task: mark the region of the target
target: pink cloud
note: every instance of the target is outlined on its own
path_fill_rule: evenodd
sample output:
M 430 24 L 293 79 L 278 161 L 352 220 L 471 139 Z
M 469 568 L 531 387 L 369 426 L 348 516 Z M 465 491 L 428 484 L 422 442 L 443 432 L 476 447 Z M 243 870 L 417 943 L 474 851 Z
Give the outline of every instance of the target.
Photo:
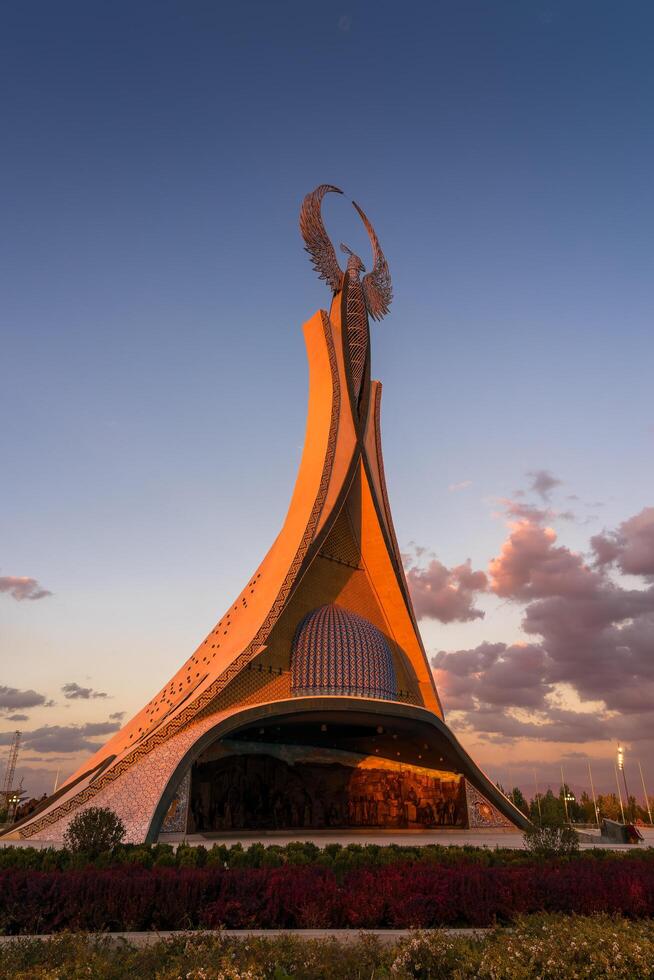
M 543 500 L 549 500 L 552 490 L 563 482 L 547 470 L 541 469 L 539 470 L 531 471 L 527 474 L 531 479 L 529 487 L 530 490 L 539 494 Z
M 482 704 L 506 707 L 517 705 L 534 709 L 546 707 L 545 697 L 553 689 L 546 679 L 546 654 L 539 644 L 516 644 L 509 646 L 503 643 L 483 643 L 474 649 L 451 652 L 440 651 L 431 659 L 438 685 L 448 708 L 458 710 L 474 710 L 476 706 Z
M 0 593 L 6 593 L 10 595 L 19 602 L 26 599 L 33 600 L 37 600 L 52 595 L 50 591 L 43 589 L 35 579 L 30 577 L 10 576 L 0 576 Z
M 597 564 L 601 566 L 615 562 L 624 573 L 650 577 L 654 576 L 654 507 L 646 507 L 639 513 L 621 524 L 616 531 L 594 536 L 590 542 L 596 556 Z
M 532 642 L 521 644 L 483 643 L 472 649 L 440 652 L 431 660 L 446 708 L 460 711 L 464 729 L 491 739 L 535 738 L 554 741 L 575 741 L 646 737 L 638 732 L 654 730 L 654 584 L 648 585 L 654 571 L 654 508 L 648 508 L 621 524 L 617 530 L 594 538 L 595 566 L 586 562 L 582 556 L 557 543 L 556 533 L 544 524 L 544 512 L 536 509 L 510 525 L 509 534 L 498 555 L 489 564 L 489 589 L 498 596 L 524 604 L 522 627 Z M 559 684 L 570 685 L 581 701 L 599 702 L 600 708 L 592 712 L 563 709 L 553 698 Z M 611 565 L 642 577 L 644 587 L 631 589 L 621 587 L 609 577 Z M 539 712 L 535 720 L 517 719 L 511 708 Z
M 502 547 L 500 554 L 489 563 L 490 588 L 497 595 L 506 598 L 524 600 L 556 595 L 585 595 L 592 591 L 596 584 L 597 574 L 587 567 L 582 558 L 565 547 L 556 546 L 557 534 L 552 528 L 539 526 L 534 520 L 523 519 L 513 524 L 509 537 Z
M 449 569 L 438 560 L 432 559 L 426 567 L 422 568 L 415 565 L 408 565 L 406 575 L 417 617 L 435 619 L 445 623 L 457 621 L 462 622 L 483 618 L 485 613 L 474 606 L 476 595 L 487 589 L 487 577 L 483 571 L 473 571 L 470 560 Z M 412 558 L 404 558 L 409 563 Z

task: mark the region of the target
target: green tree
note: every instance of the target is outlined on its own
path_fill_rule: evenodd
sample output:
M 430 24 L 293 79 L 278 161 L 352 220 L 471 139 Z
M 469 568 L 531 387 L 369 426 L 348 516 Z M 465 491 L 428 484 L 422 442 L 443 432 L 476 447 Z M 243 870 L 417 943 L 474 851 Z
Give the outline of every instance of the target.
M 519 787 L 515 787 L 509 795 L 515 806 L 523 812 L 526 816 L 530 817 L 530 806 Z
M 616 794 L 612 793 L 608 794 L 601 794 L 597 797 L 598 809 L 600 814 L 600 818 L 605 818 L 613 820 L 621 820 L 621 812 L 619 800 Z
M 639 815 L 639 808 L 635 796 L 629 795 L 625 808 L 625 816 L 628 821 L 635 822 Z
M 541 798 L 541 821 L 543 826 L 555 827 L 562 826 L 565 822 L 565 814 L 562 796 L 555 796 L 551 789 L 550 787 Z
M 596 821 L 595 809 L 593 801 L 585 789 L 580 796 L 579 803 L 582 814 L 582 820 L 586 823 L 595 823 Z
M 96 807 L 90 807 L 77 815 L 69 824 L 64 836 L 64 845 L 75 853 L 83 852 L 93 857 L 107 851 L 111 851 L 124 840 L 126 831 L 122 822 L 114 811 L 108 808 Z

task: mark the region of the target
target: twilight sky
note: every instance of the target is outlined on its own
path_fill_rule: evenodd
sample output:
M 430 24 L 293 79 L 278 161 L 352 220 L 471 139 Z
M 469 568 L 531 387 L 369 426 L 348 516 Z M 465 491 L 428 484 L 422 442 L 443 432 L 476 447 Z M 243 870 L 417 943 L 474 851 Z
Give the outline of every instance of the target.
M 654 409 L 652 405 L 654 8 L 650 2 L 463 0 L 444 2 L 283 2 L 24 0 L 0 12 L 0 335 L 0 487 L 0 748 L 18 726 L 25 734 L 20 773 L 33 794 L 51 788 L 54 772 L 66 775 L 167 680 L 217 620 L 266 551 L 283 520 L 301 451 L 307 382 L 301 323 L 330 299 L 303 252 L 296 221 L 302 196 L 320 182 L 333 182 L 361 202 L 375 224 L 391 267 L 396 295 L 390 316 L 373 330 L 373 371 L 384 383 L 384 449 L 396 528 L 449 721 L 489 774 L 505 783 L 557 785 L 560 760 L 572 784 L 583 785 L 589 755 L 600 788 L 611 789 L 614 744 L 623 739 L 635 789 L 638 757 L 654 790 Z M 333 198 L 324 204 L 332 235 L 368 255 L 363 231 L 347 200 Z

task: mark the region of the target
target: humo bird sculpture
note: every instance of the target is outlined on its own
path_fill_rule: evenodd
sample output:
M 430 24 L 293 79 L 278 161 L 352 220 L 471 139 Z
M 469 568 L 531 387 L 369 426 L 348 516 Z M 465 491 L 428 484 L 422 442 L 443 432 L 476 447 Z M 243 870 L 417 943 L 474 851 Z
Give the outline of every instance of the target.
M 300 213 L 300 229 L 313 265 L 320 278 L 326 280 L 334 295 L 342 293 L 342 320 L 343 336 L 347 341 L 351 377 L 355 403 L 360 403 L 364 385 L 364 378 L 369 376 L 369 315 L 375 320 L 380 320 L 387 314 L 392 300 L 392 289 L 389 269 L 374 229 L 366 215 L 356 202 L 352 202 L 367 230 L 373 250 L 373 270 L 361 277 L 366 270 L 361 258 L 342 243 L 341 250 L 348 255 L 347 265 L 344 272 L 340 269 L 334 248 L 326 232 L 321 213 L 322 200 L 328 192 L 342 194 L 341 189 L 324 183 L 305 196 Z

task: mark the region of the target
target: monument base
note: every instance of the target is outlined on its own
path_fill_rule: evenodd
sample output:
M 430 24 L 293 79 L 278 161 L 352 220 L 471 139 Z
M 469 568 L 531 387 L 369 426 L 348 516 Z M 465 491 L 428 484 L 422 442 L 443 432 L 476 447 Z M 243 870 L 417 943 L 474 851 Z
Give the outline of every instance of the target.
M 417 723 L 377 712 L 373 718 L 325 710 L 264 718 L 263 723 L 249 724 L 222 737 L 209 738 L 189 760 L 156 833 L 160 840 L 172 835 L 233 837 L 274 834 L 349 832 L 376 833 L 510 829 L 516 827 L 468 777 L 446 744 L 433 732 L 421 734 Z

